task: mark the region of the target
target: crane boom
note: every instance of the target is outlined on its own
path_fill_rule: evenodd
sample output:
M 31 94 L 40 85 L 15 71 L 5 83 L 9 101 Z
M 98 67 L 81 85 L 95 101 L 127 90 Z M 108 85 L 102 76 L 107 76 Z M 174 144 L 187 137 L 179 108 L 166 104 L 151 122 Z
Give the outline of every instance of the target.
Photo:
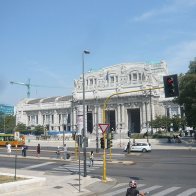
M 30 98 L 30 91 L 31 87 L 38 87 L 53 88 L 61 88 L 65 89 L 65 87 L 50 86 L 42 85 L 31 84 L 30 81 L 30 79 L 28 79 L 27 83 L 20 82 L 10 81 L 10 84 L 15 85 L 15 84 L 18 85 L 26 86 L 27 88 L 27 97 Z
M 30 79 L 29 78 L 27 83 L 18 82 L 10 81 L 10 84 L 13 84 L 11 85 L 15 84 L 19 85 L 23 85 L 27 87 L 27 98 L 30 98 L 30 85 L 31 87 L 30 83 Z
M 10 84 L 14 84 L 23 85 L 27 86 L 27 84 L 19 82 L 10 81 Z

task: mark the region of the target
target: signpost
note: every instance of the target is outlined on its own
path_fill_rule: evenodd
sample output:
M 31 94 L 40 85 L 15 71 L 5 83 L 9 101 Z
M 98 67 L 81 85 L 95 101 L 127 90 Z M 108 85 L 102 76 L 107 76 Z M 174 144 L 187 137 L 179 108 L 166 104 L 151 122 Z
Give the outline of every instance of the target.
M 111 124 L 98 124 L 102 131 L 102 133 L 104 137 L 103 136 L 104 140 L 104 147 L 103 162 L 103 177 L 102 178 L 103 182 L 106 182 L 106 149 L 105 151 L 106 147 L 105 142 L 106 144 L 105 140 L 106 142 L 106 131 L 110 125 Z

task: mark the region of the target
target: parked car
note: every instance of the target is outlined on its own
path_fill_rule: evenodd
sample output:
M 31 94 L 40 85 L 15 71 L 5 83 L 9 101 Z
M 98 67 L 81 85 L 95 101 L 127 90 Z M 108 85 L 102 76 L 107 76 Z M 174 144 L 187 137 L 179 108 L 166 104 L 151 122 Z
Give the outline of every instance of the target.
M 146 142 L 137 142 L 139 143 L 135 143 L 131 145 L 130 151 L 136 151 L 143 152 L 147 152 L 151 151 L 151 144 L 150 144 Z

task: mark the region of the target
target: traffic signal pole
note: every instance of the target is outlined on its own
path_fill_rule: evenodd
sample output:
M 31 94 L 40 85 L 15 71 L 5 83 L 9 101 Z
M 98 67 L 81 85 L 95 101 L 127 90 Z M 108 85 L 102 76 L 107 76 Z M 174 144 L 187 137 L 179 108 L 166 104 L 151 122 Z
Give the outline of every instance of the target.
M 104 134 L 104 148 L 103 161 L 103 174 L 102 181 L 104 182 L 108 181 L 106 179 L 106 131 Z
M 110 99 L 114 96 L 124 94 L 132 93 L 136 92 L 140 92 L 148 90 L 152 91 L 151 90 L 161 89 L 165 87 L 156 87 L 154 88 L 149 88 L 145 89 L 137 90 L 122 92 L 115 93 L 106 98 L 106 99 L 103 106 L 103 113 L 102 117 L 103 115 L 102 121 L 105 125 L 106 122 L 105 113 L 107 106 L 108 103 Z M 106 142 L 105 144 L 106 140 L 106 133 L 104 133 L 104 147 L 103 162 L 103 175 L 102 180 L 103 182 L 107 182 L 106 177 Z M 111 148 L 110 149 L 111 151 Z

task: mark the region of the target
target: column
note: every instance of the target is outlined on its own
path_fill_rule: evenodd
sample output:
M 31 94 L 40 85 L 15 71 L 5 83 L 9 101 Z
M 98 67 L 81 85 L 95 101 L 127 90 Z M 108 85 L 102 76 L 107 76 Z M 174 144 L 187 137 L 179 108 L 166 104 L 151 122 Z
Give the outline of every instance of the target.
M 126 125 L 125 124 L 125 107 L 123 103 L 121 106 L 121 121 L 123 124 L 122 125 L 122 129 L 125 129 Z

